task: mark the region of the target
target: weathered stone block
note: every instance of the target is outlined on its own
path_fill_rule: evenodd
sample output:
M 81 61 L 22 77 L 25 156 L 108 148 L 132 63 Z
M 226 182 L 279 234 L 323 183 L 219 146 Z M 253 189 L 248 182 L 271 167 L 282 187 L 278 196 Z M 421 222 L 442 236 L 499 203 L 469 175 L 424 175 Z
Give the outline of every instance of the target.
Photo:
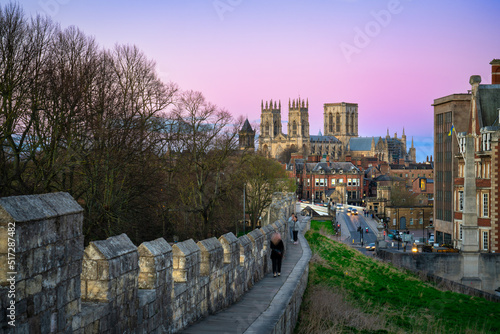
M 26 294 L 28 295 L 32 295 L 38 293 L 42 291 L 42 275 L 36 275 L 35 277 L 26 280 Z
M 82 300 L 87 301 L 106 302 L 110 300 L 110 296 L 109 285 L 107 281 L 98 281 L 88 280 L 86 283 L 86 294 L 84 297 L 82 294 Z

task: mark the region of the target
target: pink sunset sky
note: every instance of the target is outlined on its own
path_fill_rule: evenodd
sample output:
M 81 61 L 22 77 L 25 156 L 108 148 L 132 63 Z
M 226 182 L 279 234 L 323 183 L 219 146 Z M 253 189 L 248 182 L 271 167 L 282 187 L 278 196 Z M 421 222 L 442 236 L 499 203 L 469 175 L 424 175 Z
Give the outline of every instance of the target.
M 63 27 L 75 25 L 88 35 L 92 35 L 102 47 L 111 48 L 116 44 L 135 44 L 151 59 L 156 60 L 158 73 L 163 80 L 176 82 L 181 89 L 201 91 L 209 101 L 226 109 L 236 117 L 245 116 L 256 127 L 260 121 L 261 100 L 282 100 L 282 120 L 287 121 L 289 98 L 308 98 L 311 135 L 323 130 L 323 103 L 348 102 L 359 104 L 359 136 L 385 136 L 388 128 L 391 134 L 401 136 L 403 126 L 409 141 L 413 136 L 417 150 L 417 160 L 422 161 L 433 154 L 433 100 L 450 94 L 468 92 L 470 75 L 481 75 L 483 83 L 491 83 L 490 60 L 500 57 L 500 43 L 497 36 L 500 31 L 500 1 L 488 0 L 469 1 L 457 0 L 357 0 L 264 1 L 260 0 L 145 0 L 141 1 L 117 0 L 24 0 L 19 2 L 27 15 L 46 14 Z

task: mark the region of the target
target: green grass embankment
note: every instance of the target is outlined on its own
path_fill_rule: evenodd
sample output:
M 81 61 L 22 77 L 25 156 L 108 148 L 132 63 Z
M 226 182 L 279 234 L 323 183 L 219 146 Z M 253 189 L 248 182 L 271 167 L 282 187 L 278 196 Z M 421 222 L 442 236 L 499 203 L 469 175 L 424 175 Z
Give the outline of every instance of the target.
M 334 232 L 330 222 L 319 222 L 311 221 L 311 229 L 306 236 L 313 253 L 310 265 L 309 281 L 296 330 L 297 333 L 472 333 L 500 333 L 500 303 L 490 302 L 480 298 L 438 289 L 430 283 L 422 281 L 415 275 L 395 267 L 391 265 L 363 255 L 357 251 L 332 239 Z

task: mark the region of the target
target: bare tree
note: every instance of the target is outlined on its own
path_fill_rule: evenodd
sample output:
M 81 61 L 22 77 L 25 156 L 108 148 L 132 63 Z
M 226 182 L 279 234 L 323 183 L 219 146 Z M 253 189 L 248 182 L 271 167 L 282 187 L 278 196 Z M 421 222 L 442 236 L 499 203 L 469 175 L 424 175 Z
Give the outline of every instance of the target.
M 0 7 L 0 149 L 0 194 L 4 195 L 28 193 L 36 191 L 27 178 L 30 173 L 25 172 L 39 148 L 40 143 L 34 131 L 36 125 L 38 108 L 41 96 L 39 90 L 42 75 L 47 57 L 49 43 L 54 27 L 50 20 L 42 18 L 39 16 L 30 21 L 25 18 L 23 12 L 19 6 L 14 4 L 8 4 L 4 8 Z
M 191 214 L 189 219 L 195 222 L 197 229 L 197 234 L 200 239 L 214 233 L 216 227 L 213 218 L 216 206 L 221 198 L 231 186 L 231 164 L 236 163 L 232 159 L 238 150 L 238 140 L 237 136 L 239 125 L 235 125 L 231 116 L 228 112 L 208 102 L 200 92 L 187 91 L 182 93 L 173 114 L 178 133 L 177 138 L 176 152 L 170 152 L 176 155 L 176 165 L 180 170 L 182 175 L 177 184 L 178 201 L 182 206 L 182 210 Z

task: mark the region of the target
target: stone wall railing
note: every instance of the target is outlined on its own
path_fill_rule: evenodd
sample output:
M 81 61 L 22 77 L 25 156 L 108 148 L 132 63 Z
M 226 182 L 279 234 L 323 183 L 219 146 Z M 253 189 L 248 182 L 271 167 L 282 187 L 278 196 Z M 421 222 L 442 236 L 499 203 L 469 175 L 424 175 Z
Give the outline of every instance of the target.
M 273 231 L 280 231 L 284 240 L 288 238 L 286 219 L 295 207 L 295 194 L 279 195 L 279 204 L 274 203 L 270 213 L 277 221 L 238 238 L 230 232 L 218 238 L 210 238 L 197 243 L 191 239 L 170 245 L 162 238 L 135 246 L 125 234 L 99 241 L 91 242 L 84 250 L 82 233 L 83 209 L 66 193 L 0 198 L 0 332 L 13 333 L 173 333 L 209 314 L 214 313 L 235 302 L 271 269 L 268 245 Z

